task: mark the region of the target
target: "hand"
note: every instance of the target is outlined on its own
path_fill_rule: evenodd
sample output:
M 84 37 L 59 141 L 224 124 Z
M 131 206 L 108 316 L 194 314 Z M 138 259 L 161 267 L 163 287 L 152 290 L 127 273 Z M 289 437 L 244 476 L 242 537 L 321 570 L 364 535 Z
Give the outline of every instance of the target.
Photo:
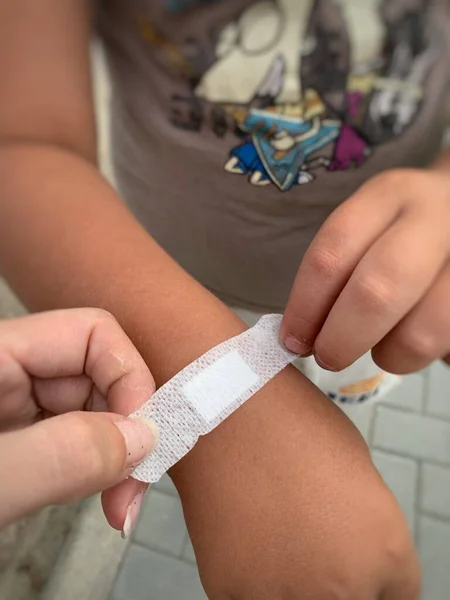
M 365 444 L 356 429 L 339 409 L 293 369 L 288 370 L 270 383 L 210 434 L 201 438 L 193 450 L 170 472 L 180 493 L 203 584 L 210 600 L 413 600 L 418 599 L 419 573 L 415 554 L 401 511 L 374 468 Z
M 450 359 L 450 216 L 450 174 L 447 167 L 425 171 L 404 169 L 385 173 L 370 180 L 351 198 L 334 212 L 316 236 L 302 262 L 286 309 L 281 331 L 281 338 L 288 348 L 300 355 L 314 354 L 319 365 L 332 371 L 338 371 L 347 367 L 371 349 L 375 362 L 385 370 L 399 375 L 419 371 L 437 358 Z
M 73 501 L 107 489 L 103 496 L 103 505 L 108 521 L 116 528 L 128 531 L 146 486 L 133 479 L 126 479 L 132 468 L 150 452 L 155 443 L 155 434 L 146 422 L 128 420 L 123 417 L 140 407 L 154 392 L 154 381 L 142 358 L 112 316 L 98 309 L 76 309 L 35 315 L 19 319 L 0 322 L 0 528 L 32 510 L 51 504 Z

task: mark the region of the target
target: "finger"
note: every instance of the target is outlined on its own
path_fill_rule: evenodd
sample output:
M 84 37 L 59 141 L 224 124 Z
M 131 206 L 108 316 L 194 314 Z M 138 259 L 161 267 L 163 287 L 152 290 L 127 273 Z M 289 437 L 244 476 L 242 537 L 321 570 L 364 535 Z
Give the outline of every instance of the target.
M 95 386 L 107 401 L 111 410 L 119 414 L 127 415 L 138 409 L 155 392 L 155 382 L 145 362 L 123 330 L 119 326 L 114 318 L 109 317 L 92 330 L 88 349 L 86 354 L 85 373 L 90 376 Z
M 379 237 L 396 219 L 402 206 L 400 199 L 391 193 L 383 193 L 384 179 L 378 178 L 362 188 L 358 193 L 335 211 L 322 227 L 309 248 L 300 266 L 285 312 L 281 328 L 281 339 L 290 350 L 301 355 L 308 353 L 313 349 L 314 343 L 330 311 L 360 260 L 371 246 Z
M 156 437 L 147 422 L 125 419 L 110 413 L 85 413 L 77 412 L 49 419 L 17 432 L 0 434 L 0 480 L 2 484 L 0 491 L 0 527 L 32 510 L 48 505 L 68 502 L 83 498 L 117 484 L 131 473 L 131 469 L 154 449 Z
M 22 427 L 33 423 L 41 415 L 49 415 L 61 414 L 82 408 L 104 412 L 108 411 L 108 406 L 106 401 L 100 394 L 93 384 L 91 379 L 84 375 L 53 379 L 31 379 L 16 359 L 8 352 L 0 349 L 0 431 L 5 431 L 13 428 Z
M 116 529 L 121 530 L 124 538 L 128 537 L 136 524 L 148 485 L 132 478 L 130 478 L 103 492 L 102 497 L 102 504 L 105 515 L 110 525 Z
M 63 377 L 52 379 L 33 379 L 33 385 L 34 393 L 39 405 L 47 411 L 54 414 L 63 414 L 67 412 L 80 410 L 85 407 L 89 400 L 92 392 L 93 386 L 92 380 L 85 375 L 69 377 Z
M 76 377 L 71 377 L 52 379 L 34 379 L 34 394 L 37 399 L 40 406 L 53 416 L 57 414 L 83 409 L 98 412 L 107 412 L 109 408 L 107 401 L 95 386 L 90 378 L 84 375 Z
M 30 376 L 42 379 L 75 377 L 86 373 L 92 380 L 94 384 L 109 402 L 112 411 L 122 414 L 128 414 L 140 407 L 154 391 L 154 381 L 145 363 L 132 343 L 112 316 L 105 312 L 97 309 L 76 309 L 39 314 L 0 323 L 0 347 L 7 350 Z M 78 399 L 78 408 L 82 407 L 85 400 L 84 391 Z M 71 402 L 73 408 L 73 396 Z
M 374 348 L 372 353 L 376 363 L 384 370 L 401 375 L 415 372 L 424 368 L 432 362 L 447 355 L 450 350 L 450 315 L 448 298 L 450 298 L 450 264 L 447 264 L 430 290 L 417 306 Z
M 39 409 L 34 402 L 31 396 L 31 383 L 29 378 L 19 363 L 5 350 L 0 347 L 0 432 L 26 424 L 32 424 L 39 413 Z
M 370 249 L 359 263 L 333 307 L 316 341 L 315 350 L 318 362 L 331 370 L 342 370 L 350 365 L 380 342 L 420 300 L 429 289 L 448 258 L 448 247 L 447 234 L 439 224 L 435 215 L 428 215 L 416 210 L 411 210 L 402 216 Z

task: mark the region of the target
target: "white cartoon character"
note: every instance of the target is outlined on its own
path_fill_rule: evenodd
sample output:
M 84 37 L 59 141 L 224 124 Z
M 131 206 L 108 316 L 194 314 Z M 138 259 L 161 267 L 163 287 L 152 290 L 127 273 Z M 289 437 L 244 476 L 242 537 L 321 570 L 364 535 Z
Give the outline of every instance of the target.
M 272 182 L 282 190 L 286 190 L 295 184 L 307 183 L 315 179 L 308 166 L 309 157 L 338 138 L 341 124 L 337 119 L 325 119 L 325 107 L 315 95 L 315 110 L 306 102 L 300 76 L 302 55 L 308 52 L 308 39 L 306 33 L 314 0 L 307 0 L 300 3 L 296 0 L 281 0 L 277 2 L 265 0 L 256 3 L 243 12 L 238 21 L 231 23 L 221 31 L 216 48 L 217 60 L 202 77 L 194 92 L 196 97 L 221 106 L 235 117 L 240 130 L 247 134 L 245 141 L 233 149 L 225 166 L 227 171 L 237 174 L 247 174 L 251 183 L 255 185 L 266 185 Z
M 403 133 L 416 117 L 421 107 L 424 83 L 439 52 L 423 10 L 426 0 L 260 0 L 235 11 L 228 22 L 215 23 L 211 12 L 210 32 L 197 38 L 190 36 L 179 47 L 151 30 L 147 36 L 170 68 L 177 70 L 189 81 L 190 93 L 173 95 L 171 121 L 178 127 L 199 132 L 206 124 L 220 138 L 233 134 L 240 141 L 230 152 L 224 168 L 229 172 L 246 176 L 253 185 L 264 186 L 273 184 L 283 191 L 315 180 L 314 169 L 324 167 L 330 171 L 344 170 L 364 165 L 374 147 Z M 189 5 L 200 0 L 182 0 Z M 363 27 L 360 23 L 370 23 L 370 28 Z

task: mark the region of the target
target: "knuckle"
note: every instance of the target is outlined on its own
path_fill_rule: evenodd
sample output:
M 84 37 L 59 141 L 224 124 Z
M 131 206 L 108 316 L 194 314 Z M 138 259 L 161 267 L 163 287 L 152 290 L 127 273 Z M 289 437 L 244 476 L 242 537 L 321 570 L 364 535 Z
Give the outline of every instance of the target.
M 342 564 L 329 567 L 322 575 L 319 581 L 312 584 L 313 597 L 325 600 L 359 600 L 363 597 L 366 597 L 366 585 L 362 582 L 363 578 L 362 574 L 355 573 L 350 569 Z
M 373 191 L 379 194 L 382 199 L 387 192 L 392 193 L 392 191 L 400 190 L 404 191 L 407 184 L 413 179 L 415 180 L 415 173 L 414 169 L 392 169 L 376 175 L 369 180 L 366 185 Z
M 342 259 L 338 252 L 331 247 L 316 247 L 311 249 L 309 257 L 310 265 L 314 272 L 319 274 L 323 279 L 331 279 L 340 270 L 342 263 Z
M 376 276 L 369 274 L 358 278 L 355 283 L 354 295 L 357 302 L 362 308 L 375 315 L 383 315 L 392 312 L 398 301 L 398 292 L 396 286 L 391 280 L 381 277 L 378 273 Z
M 399 569 L 404 568 L 409 563 L 411 550 L 409 541 L 406 533 L 400 532 L 395 535 L 391 532 L 386 542 L 385 549 L 385 556 L 389 564 Z

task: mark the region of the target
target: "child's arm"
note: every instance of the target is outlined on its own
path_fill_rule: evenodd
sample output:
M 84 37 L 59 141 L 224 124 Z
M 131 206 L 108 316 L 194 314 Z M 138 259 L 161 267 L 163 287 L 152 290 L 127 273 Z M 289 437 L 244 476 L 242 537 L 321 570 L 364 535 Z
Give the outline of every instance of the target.
M 211 346 L 243 330 L 244 326 L 228 309 L 181 270 L 142 229 L 95 169 L 95 140 L 88 67 L 89 19 L 85 1 L 69 0 L 0 0 L 0 231 L 0 268 L 31 309 L 93 305 L 112 311 L 150 364 L 158 386 Z M 375 600 L 384 592 L 383 600 L 414 599 L 417 582 L 414 554 L 397 506 L 376 473 L 362 439 L 346 418 L 296 371 L 287 369 L 212 433 L 201 440 L 194 449 L 171 473 L 180 491 L 204 583 L 211 598 L 246 600 L 342 597 Z

